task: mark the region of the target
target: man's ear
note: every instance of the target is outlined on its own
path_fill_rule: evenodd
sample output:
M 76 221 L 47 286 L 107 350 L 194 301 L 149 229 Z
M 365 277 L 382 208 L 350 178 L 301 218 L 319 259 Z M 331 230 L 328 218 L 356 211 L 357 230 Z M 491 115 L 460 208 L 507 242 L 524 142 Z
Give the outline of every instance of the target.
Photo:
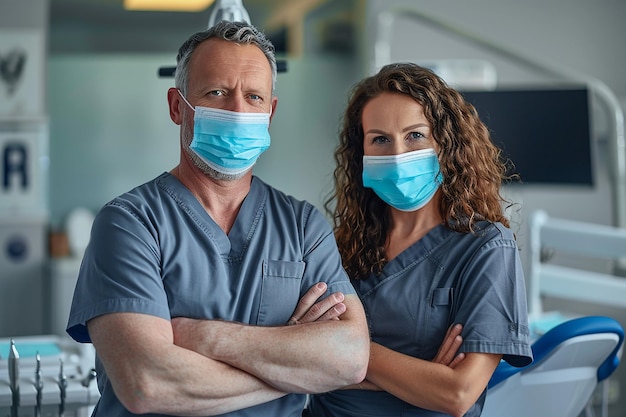
M 271 109 L 270 120 L 270 124 L 275 114 L 277 107 L 278 102 L 278 98 L 275 96 L 273 96 L 271 100 Z
M 181 125 L 183 120 L 183 115 L 181 109 L 182 99 L 179 92 L 176 88 L 173 87 L 168 89 L 167 95 L 169 110 L 170 117 L 173 122 L 178 125 Z

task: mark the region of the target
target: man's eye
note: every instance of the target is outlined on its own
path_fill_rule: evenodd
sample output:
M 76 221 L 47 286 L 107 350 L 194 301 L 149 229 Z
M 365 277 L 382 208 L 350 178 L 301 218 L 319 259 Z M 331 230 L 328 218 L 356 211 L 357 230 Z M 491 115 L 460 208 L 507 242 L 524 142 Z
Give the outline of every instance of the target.
M 261 96 L 259 95 L 254 94 L 250 94 L 249 96 L 251 100 L 252 100 L 256 101 L 261 100 Z
M 224 95 L 224 92 L 221 90 L 214 90 L 209 92 L 209 95 L 216 96 L 220 96 Z

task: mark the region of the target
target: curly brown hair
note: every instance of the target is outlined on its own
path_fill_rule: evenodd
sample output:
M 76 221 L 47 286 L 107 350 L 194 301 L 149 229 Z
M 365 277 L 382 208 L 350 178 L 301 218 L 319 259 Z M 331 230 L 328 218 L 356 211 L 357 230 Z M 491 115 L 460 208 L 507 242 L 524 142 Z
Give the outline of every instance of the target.
M 335 151 L 334 191 L 325 202 L 325 209 L 332 218 L 337 242 L 347 274 L 354 279 L 366 278 L 372 273 L 378 274 L 386 263 L 385 246 L 390 220 L 387 205 L 371 189 L 363 187 L 362 176 L 364 148 L 363 141 L 362 113 L 365 104 L 385 91 L 409 95 L 423 107 L 424 113 L 432 128 L 433 137 L 438 146 L 438 158 L 442 175 L 440 212 L 446 226 L 456 231 L 467 233 L 475 232 L 477 221 L 484 220 L 499 222 L 508 227 L 510 221 L 505 217 L 503 203 L 509 203 L 500 195 L 501 183 L 512 178 L 506 176 L 508 162 L 502 159 L 500 150 L 492 143 L 488 129 L 480 119 L 476 110 L 458 91 L 450 87 L 439 77 L 430 70 L 411 63 L 395 63 L 383 67 L 377 74 L 364 79 L 354 86 L 343 120 L 338 146 Z

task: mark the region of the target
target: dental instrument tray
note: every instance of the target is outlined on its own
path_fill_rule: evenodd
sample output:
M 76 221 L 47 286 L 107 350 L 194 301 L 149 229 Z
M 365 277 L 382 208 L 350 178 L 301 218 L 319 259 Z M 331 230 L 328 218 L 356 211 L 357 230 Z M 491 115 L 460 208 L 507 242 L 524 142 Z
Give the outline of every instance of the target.
M 95 352 L 92 345 L 76 343 L 70 339 L 52 335 L 14 337 L 10 339 L 0 338 L 0 416 L 39 417 L 73 416 L 78 417 L 86 415 L 88 408 L 96 403 L 99 397 L 94 366 Z

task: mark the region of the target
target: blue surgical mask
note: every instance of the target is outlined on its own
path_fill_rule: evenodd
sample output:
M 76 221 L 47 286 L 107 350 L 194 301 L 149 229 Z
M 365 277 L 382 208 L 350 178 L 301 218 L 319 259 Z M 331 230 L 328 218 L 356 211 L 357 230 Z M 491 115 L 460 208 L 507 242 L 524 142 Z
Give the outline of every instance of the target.
M 380 156 L 363 156 L 363 187 L 372 189 L 384 202 L 401 211 L 412 211 L 422 208 L 431 200 L 442 181 L 437 155 L 434 149 L 430 148 L 396 155 Z
M 238 175 L 250 169 L 256 162 L 258 158 L 270 145 L 269 125 L 270 113 L 250 113 L 236 112 L 199 106 L 193 107 L 179 90 L 182 99 L 195 111 L 194 120 L 194 136 L 189 148 L 211 168 L 223 174 L 230 175 Z

